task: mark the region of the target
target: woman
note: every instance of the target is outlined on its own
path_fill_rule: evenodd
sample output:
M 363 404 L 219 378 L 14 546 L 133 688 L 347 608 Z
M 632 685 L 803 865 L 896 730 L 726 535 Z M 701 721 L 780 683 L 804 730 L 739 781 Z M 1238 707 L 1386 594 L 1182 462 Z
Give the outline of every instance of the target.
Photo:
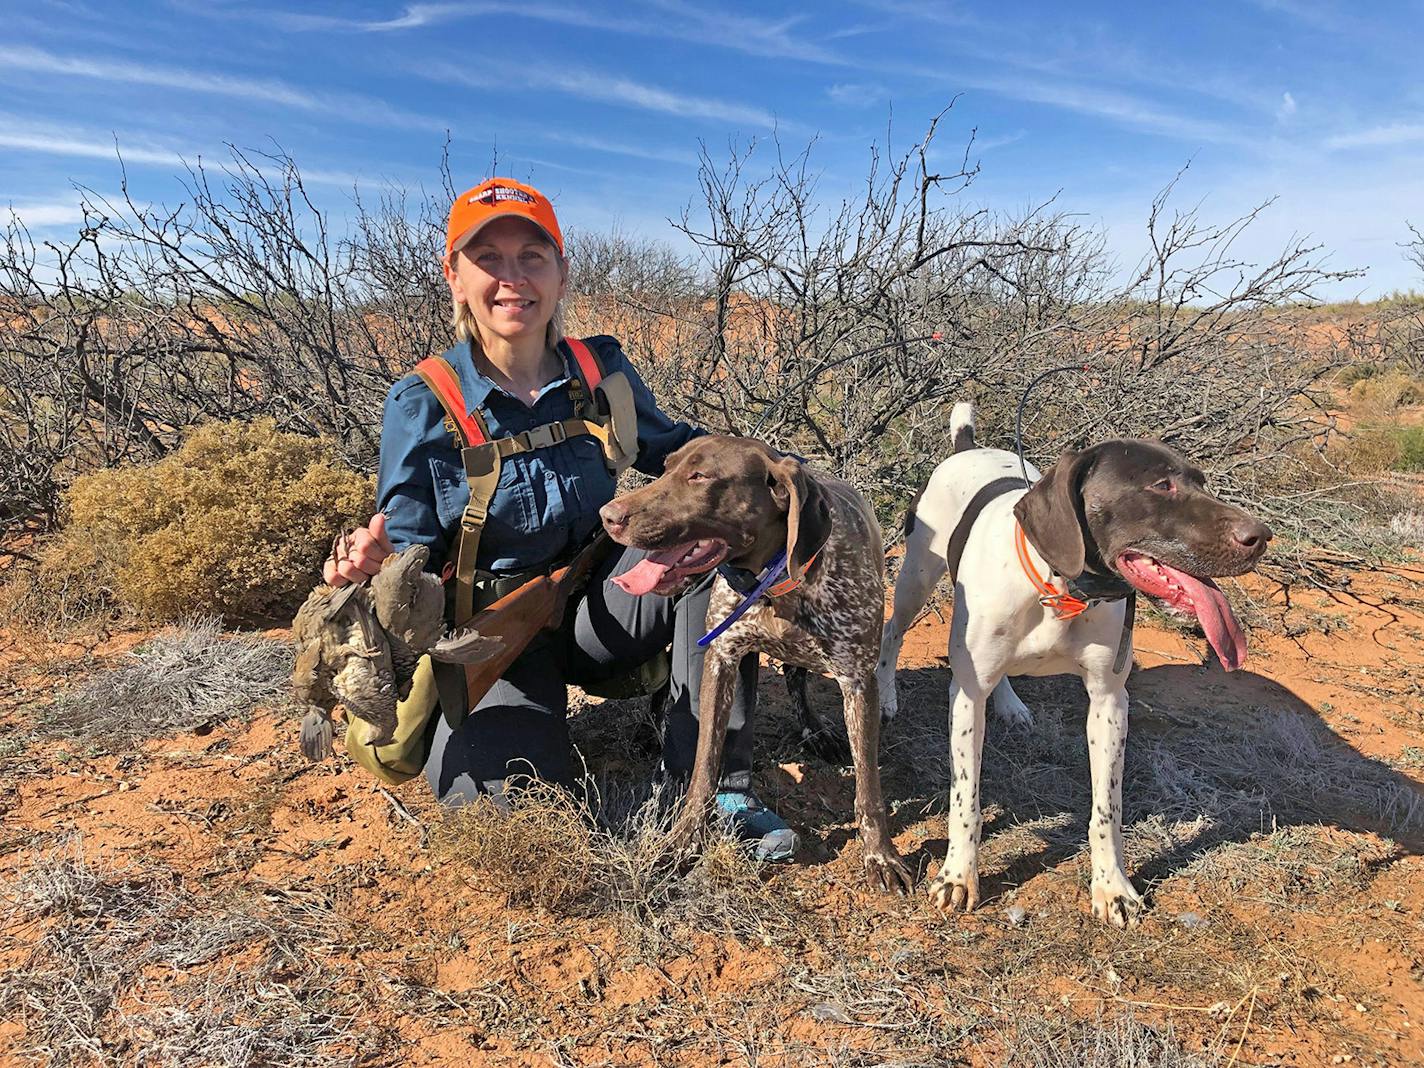
M 633 596 L 611 582 L 647 554 L 618 546 L 596 570 L 562 630 L 543 632 L 455 729 L 439 715 L 424 773 L 441 801 L 460 805 L 484 794 L 501 795 L 507 776 L 530 773 L 561 784 L 572 780 L 566 685 L 614 677 L 673 647 L 663 766 L 673 778 L 686 780 L 695 754 L 697 702 L 703 656 L 695 641 L 704 629 L 710 581 L 679 597 Z M 550 202 L 530 186 L 496 177 L 458 196 L 451 209 L 443 268 L 451 292 L 457 344 L 443 355 L 457 377 L 465 404 L 482 417 L 492 440 L 576 417 L 577 364 L 557 325 L 568 276 L 561 232 Z M 335 585 L 372 576 L 385 556 L 417 542 L 430 546 L 432 571 L 453 563 L 470 488 L 444 411 L 425 381 L 413 373 L 395 384 L 385 402 L 377 493 L 379 513 L 325 563 L 324 578 Z M 599 508 L 614 497 L 615 478 L 596 439 L 572 437 L 503 458 L 477 548 L 476 566 L 489 576 L 516 576 L 570 557 L 600 530 Z M 726 747 L 719 807 L 764 860 L 790 859 L 797 837 L 749 788 L 757 660 L 745 658 Z M 607 376 L 622 371 L 631 384 L 637 417 L 637 470 L 656 477 L 668 455 L 703 431 L 662 414 L 615 338 L 588 338 Z

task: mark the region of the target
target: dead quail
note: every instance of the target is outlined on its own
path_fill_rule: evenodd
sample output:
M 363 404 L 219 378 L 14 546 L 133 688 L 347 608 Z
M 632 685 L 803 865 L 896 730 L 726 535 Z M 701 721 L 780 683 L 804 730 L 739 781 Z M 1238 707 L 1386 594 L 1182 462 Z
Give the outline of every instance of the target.
M 424 570 L 430 553 L 425 545 L 414 545 L 400 553 L 387 557 L 380 570 L 370 581 L 370 597 L 376 617 L 386 634 L 390 646 L 398 696 L 402 700 L 408 696 L 416 665 L 422 654 L 435 648 L 443 634 L 444 589 L 439 577 Z
M 461 662 L 482 660 L 499 647 L 499 640 L 468 631 L 442 637 L 444 596 L 439 577 L 424 573 L 428 547 L 418 544 L 388 557 L 371 583 L 317 586 L 296 614 L 291 631 L 298 651 L 293 673 L 294 698 L 310 706 L 301 726 L 300 745 L 309 760 L 321 760 L 332 752 L 332 710 L 337 703 L 373 728 L 365 743 L 379 747 L 393 741 L 397 702 L 408 695 L 417 662 L 426 652 L 441 660 Z
M 293 696 L 311 706 L 301 728 L 301 747 L 309 759 L 318 760 L 330 754 L 333 730 L 331 712 L 337 702 L 343 704 L 350 715 L 370 723 L 375 730 L 374 745 L 390 742 L 396 722 L 397 693 L 390 646 L 371 608 L 369 588 L 363 584 L 333 588 L 324 584 L 316 588 L 298 612 L 292 627 L 298 651 L 293 673 Z

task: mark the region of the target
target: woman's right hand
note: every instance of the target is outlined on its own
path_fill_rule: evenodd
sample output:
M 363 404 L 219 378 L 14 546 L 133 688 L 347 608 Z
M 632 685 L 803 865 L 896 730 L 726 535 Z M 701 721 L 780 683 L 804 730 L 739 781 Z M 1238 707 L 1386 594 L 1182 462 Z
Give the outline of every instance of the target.
M 395 551 L 386 533 L 386 516 L 378 512 L 366 526 L 341 535 L 334 541 L 331 553 L 323 565 L 323 581 L 334 587 L 365 581 L 379 571 L 383 560 Z

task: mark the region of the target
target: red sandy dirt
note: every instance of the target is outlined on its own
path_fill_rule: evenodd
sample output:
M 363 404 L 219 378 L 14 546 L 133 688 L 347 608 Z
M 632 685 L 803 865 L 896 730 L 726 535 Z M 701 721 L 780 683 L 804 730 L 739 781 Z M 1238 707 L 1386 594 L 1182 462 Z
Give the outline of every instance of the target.
M 858 847 L 851 836 L 849 771 L 808 760 L 764 761 L 761 788 L 809 838 L 797 864 L 767 874 L 772 889 L 836 939 L 752 941 L 692 931 L 654 953 L 635 949 L 624 924 L 511 906 L 503 894 L 478 889 L 456 864 L 440 864 L 392 797 L 428 826 L 441 819 L 421 779 L 384 793 L 348 761 L 306 765 L 296 747 L 296 721 L 270 714 L 144 745 L 140 754 L 86 759 L 48 742 L 26 755 L 37 766 L 0 799 L 0 882 L 7 882 L 58 836 L 81 834 L 84 854 L 93 863 L 163 865 L 203 890 L 236 887 L 315 900 L 387 936 L 381 947 L 330 963 L 347 980 L 373 970 L 412 975 L 437 992 L 503 999 L 502 1024 L 461 1011 L 401 1012 L 386 1000 L 371 1010 L 407 1047 L 394 1059 L 403 1064 L 665 1064 L 858 1062 L 892 1041 L 895 1012 L 942 1015 L 975 1005 L 984 1020 L 957 1049 L 923 1050 L 925 1056 L 972 1064 L 1001 1063 L 1004 1029 L 1023 1011 L 1065 1021 L 1111 1019 L 1127 1010 L 1154 1028 L 1170 1023 L 1187 1049 L 1215 1048 L 1236 1064 L 1424 1064 L 1424 868 L 1417 836 L 1392 843 L 1369 831 L 1307 827 L 1313 848 L 1363 863 L 1351 893 L 1271 901 L 1270 887 L 1231 888 L 1177 869 L 1158 883 L 1141 929 L 1124 933 L 1102 928 L 1089 915 L 1083 857 L 1077 853 L 1014 873 L 975 914 L 943 920 L 928 904 L 923 886 L 944 853 L 942 816 L 910 814 L 896 840 L 922 876 L 912 899 L 883 898 L 861 887 Z M 1418 673 L 1424 666 L 1424 617 L 1412 593 L 1423 573 L 1402 569 L 1356 575 L 1347 592 L 1296 591 L 1287 609 L 1282 590 L 1253 579 L 1247 592 L 1293 636 L 1253 628 L 1247 670 L 1231 676 L 1203 664 L 1203 640 L 1143 618 L 1137 632 L 1137 671 L 1130 686 L 1136 742 L 1169 735 L 1175 719 L 1205 710 L 1249 746 L 1254 715 L 1287 697 L 1297 715 L 1319 718 L 1364 759 L 1393 765 L 1420 787 L 1424 716 Z M 26 705 L 77 670 L 79 657 L 116 657 L 145 635 L 122 632 L 88 648 L 2 631 L 0 725 L 22 724 Z M 904 1005 L 874 1023 L 824 1010 L 804 982 L 840 967 L 870 981 L 905 972 Z M 900 670 L 927 672 L 942 692 L 946 626 L 932 613 L 906 639 Z M 1192 933 L 1174 920 L 1187 911 L 1210 917 L 1202 975 L 1165 975 L 1155 963 L 1164 952 L 1187 953 Z M 15 1021 L 0 1023 L 0 1062 L 14 1064 L 24 1031 Z M 1010 899 L 1031 917 L 1023 931 L 1003 920 Z M 22 945 L 0 954 L 0 970 L 22 964 Z M 780 700 L 766 668 L 765 699 Z

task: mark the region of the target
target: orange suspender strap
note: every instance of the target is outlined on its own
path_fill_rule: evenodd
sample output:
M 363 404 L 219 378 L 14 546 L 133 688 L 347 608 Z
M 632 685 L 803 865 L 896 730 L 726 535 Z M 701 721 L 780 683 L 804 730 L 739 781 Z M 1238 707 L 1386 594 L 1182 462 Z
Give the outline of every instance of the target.
M 461 517 L 455 567 L 455 623 L 462 624 L 473 615 L 474 581 L 479 540 L 499 479 L 503 456 L 548 446 L 572 435 L 592 433 L 602 441 L 608 432 L 592 419 L 576 418 L 542 426 L 513 437 L 492 440 L 481 414 L 466 408 L 456 371 L 443 357 L 430 357 L 420 362 L 414 370 L 439 401 L 446 414 L 446 425 L 459 441 L 470 497 Z M 597 356 L 584 341 L 570 337 L 565 339 L 576 361 L 583 384 L 579 389 L 572 389 L 576 408 L 587 403 L 594 415 L 592 392 L 605 378 Z
M 1079 615 L 1089 607 L 1087 603 L 1069 593 L 1060 592 L 1041 576 L 1034 564 L 1029 553 L 1026 536 L 1021 524 L 1015 522 L 1015 544 L 1019 560 L 1026 575 L 1039 594 L 1040 605 L 1053 610 L 1055 617 L 1061 620 L 1069 620 Z
M 572 337 L 564 337 L 565 342 L 573 354 L 584 383 L 590 394 L 597 388 L 604 376 L 599 360 L 593 351 L 583 340 Z
M 491 441 L 486 424 L 478 412 L 467 411 L 456 372 L 442 357 L 430 357 L 418 364 L 415 371 L 430 389 L 446 412 L 446 424 L 459 439 L 469 492 L 469 499 L 461 517 L 455 564 L 455 623 L 462 624 L 473 615 L 474 578 L 479 541 L 499 479 L 501 458 L 497 443 Z
M 448 362 L 438 356 L 424 359 L 413 369 L 440 402 L 447 415 L 447 423 L 465 447 L 485 444 L 489 439 L 481 417 L 476 413 L 469 412 L 465 405 L 457 374 Z

